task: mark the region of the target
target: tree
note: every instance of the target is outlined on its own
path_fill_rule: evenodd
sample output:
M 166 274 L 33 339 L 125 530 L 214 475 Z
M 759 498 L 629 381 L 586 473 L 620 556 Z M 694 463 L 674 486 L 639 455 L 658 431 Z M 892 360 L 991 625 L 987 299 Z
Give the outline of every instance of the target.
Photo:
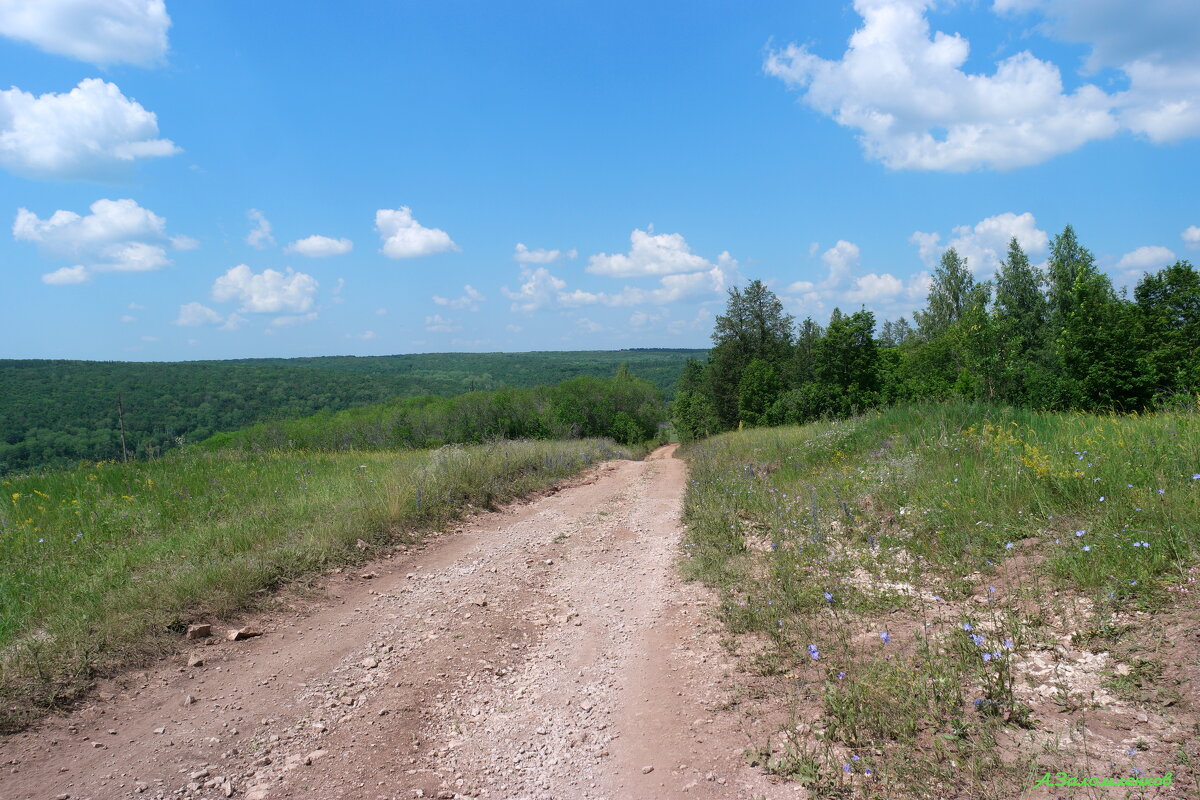
M 738 403 L 743 372 L 753 359 L 760 359 L 771 365 L 778 376 L 792 348 L 794 318 L 785 313 L 777 296 L 760 281 L 754 280 L 744 290 L 730 288 L 726 314 L 717 316 L 712 337 L 715 346 L 711 352 L 708 370 L 710 392 L 720 423 L 726 427 L 733 427 L 741 419 Z
M 747 366 L 739 383 L 738 400 L 739 420 L 749 426 L 759 426 L 767 423 L 767 411 L 776 400 L 782 388 L 777 372 L 771 364 L 763 359 L 755 358 Z
M 794 356 L 790 379 L 791 384 L 798 385 L 815 380 L 815 353 L 817 345 L 824 333 L 823 328 L 810 317 L 806 317 L 799 327 L 794 350 Z
M 916 334 L 905 317 L 901 316 L 896 321 L 885 320 L 881 327 L 879 342 L 883 347 L 898 347 L 912 340 Z
M 874 314 L 864 309 L 847 316 L 835 308 L 825 333 L 816 346 L 816 380 L 827 388 L 830 394 L 840 398 L 840 413 L 847 413 L 872 406 L 878 401 L 879 377 L 879 353 L 873 334 L 875 326 Z
M 1151 384 L 1155 393 L 1162 395 L 1196 392 L 1200 387 L 1200 275 L 1190 262 L 1183 260 L 1152 275 L 1148 274 L 1139 282 L 1134 293 L 1148 360 Z
M 1010 239 L 1007 256 L 1002 262 L 997 276 L 994 315 L 999 356 L 998 373 L 996 377 L 997 395 L 1004 401 L 1016 404 L 1028 403 L 1032 398 L 1032 388 L 1046 379 L 1044 365 L 1047 343 L 1047 325 L 1048 309 L 1046 299 L 1042 292 L 1042 278 L 1032 266 L 1017 239 Z
M 1065 306 L 1071 309 L 1064 322 L 1058 340 L 1064 379 L 1065 399 L 1076 407 L 1127 410 L 1142 407 L 1148 395 L 1148 382 L 1137 346 L 1139 340 L 1137 311 L 1131 304 L 1115 295 L 1109 277 L 1092 269 L 1079 272 Z
M 937 338 L 961 318 L 969 302 L 975 281 L 968 268 L 967 259 L 959 256 L 955 248 L 950 247 L 942 255 L 934 274 L 928 297 L 926 310 L 915 315 L 920 335 L 927 341 Z
M 1049 306 L 1050 313 L 1055 317 L 1056 327 L 1061 327 L 1072 310 L 1076 292 L 1076 282 L 1079 277 L 1090 275 L 1096 272 L 1094 255 L 1079 243 L 1072 226 L 1068 224 L 1060 234 L 1054 237 L 1051 243 L 1051 252 L 1048 264 Z

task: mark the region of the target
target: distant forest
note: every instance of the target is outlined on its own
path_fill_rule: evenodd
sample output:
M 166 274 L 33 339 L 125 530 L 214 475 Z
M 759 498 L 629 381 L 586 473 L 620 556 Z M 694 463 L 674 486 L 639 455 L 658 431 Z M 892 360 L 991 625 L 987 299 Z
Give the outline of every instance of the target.
M 649 381 L 670 397 L 685 360 L 705 355 L 705 350 L 635 349 L 616 351 L 421 354 L 368 357 L 330 357 L 160 363 L 35 360 L 0 360 L 0 472 L 122 458 L 121 417 L 124 421 L 126 448 L 131 457 L 154 456 L 183 442 L 195 442 L 264 421 L 298 418 L 320 412 L 333 412 L 394 399 L 427 395 L 451 396 L 470 391 L 547 385 L 578 377 L 611 377 L 623 363 L 633 375 Z
M 688 362 L 677 390 L 671 417 L 681 438 L 691 439 L 742 426 L 798 424 L 921 399 L 964 398 L 1033 409 L 1129 412 L 1168 407 L 1198 411 L 1200 387 L 1200 273 L 1185 260 L 1142 277 L 1131 293 L 1117 291 L 1069 225 L 1053 241 L 1045 270 L 1033 266 L 1014 237 L 994 279 L 980 282 L 954 247 L 945 251 L 935 272 L 924 310 L 878 326 L 873 313 L 864 309 L 847 314 L 835 308 L 825 327 L 809 318 L 797 324 L 778 299 L 760 280 L 730 291 L 726 312 L 716 318 L 708 360 Z

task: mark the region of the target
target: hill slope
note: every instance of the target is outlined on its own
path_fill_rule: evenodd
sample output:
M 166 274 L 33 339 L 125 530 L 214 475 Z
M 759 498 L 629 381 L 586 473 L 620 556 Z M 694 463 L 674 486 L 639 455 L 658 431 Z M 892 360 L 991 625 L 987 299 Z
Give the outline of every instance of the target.
M 236 430 L 267 419 L 294 418 L 322 411 L 336 411 L 399 397 L 433 394 L 453 395 L 471 390 L 548 384 L 579 376 L 609 376 L 624 362 L 635 375 L 651 381 L 670 395 L 685 360 L 705 354 L 698 350 L 627 350 L 566 352 L 417 354 L 370 357 L 335 357 L 155 363 L 30 360 L 0 360 L 0 472 L 122 457 L 118 399 L 123 407 L 126 446 L 131 454 L 157 454 L 176 445 L 178 440 L 197 441 L 221 431 Z

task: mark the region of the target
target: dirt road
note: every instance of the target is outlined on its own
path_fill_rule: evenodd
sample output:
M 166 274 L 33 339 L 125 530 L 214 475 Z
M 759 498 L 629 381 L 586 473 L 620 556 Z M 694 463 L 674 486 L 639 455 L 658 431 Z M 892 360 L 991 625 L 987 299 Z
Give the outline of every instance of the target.
M 0 743 L 0 796 L 8 800 L 69 798 L 394 798 L 479 796 L 497 798 L 722 798 L 799 796 L 746 766 L 743 748 L 762 743 L 767 733 L 741 710 L 728 710 L 740 679 L 732 659 L 721 649 L 705 590 L 676 577 L 685 466 L 667 446 L 641 462 L 609 462 L 533 501 L 478 516 L 410 553 L 398 553 L 329 580 L 316 601 L 247 621 L 265 634 L 242 642 L 208 639 L 167 664 L 104 686 L 84 708 Z

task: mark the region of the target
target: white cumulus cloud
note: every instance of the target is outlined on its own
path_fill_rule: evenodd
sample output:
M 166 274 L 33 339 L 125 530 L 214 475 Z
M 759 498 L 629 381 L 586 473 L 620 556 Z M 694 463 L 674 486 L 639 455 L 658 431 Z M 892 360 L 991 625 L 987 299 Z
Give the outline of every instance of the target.
M 168 139 L 160 138 L 156 115 L 125 96 L 115 84 L 92 78 L 81 81 L 76 88 L 63 94 L 48 93 L 37 96 L 15 87 L 0 92 L 0 165 L 20 176 L 43 179 L 100 179 L 123 175 L 136 160 L 168 156 L 181 151 Z
M 1110 137 L 1121 127 L 1114 109 L 1117 99 L 1089 83 L 1072 92 L 1065 91 L 1059 67 L 1024 51 L 998 61 L 992 74 L 968 73 L 963 68 L 969 53 L 969 42 L 958 34 L 932 32 L 926 14 L 935 0 L 856 0 L 855 9 L 864 20 L 841 58 L 833 61 L 813 54 L 806 46 L 793 44 L 769 53 L 763 69 L 800 91 L 805 102 L 845 127 L 856 129 L 867 155 L 893 169 L 964 171 L 983 167 L 1006 169 L 1038 164 L 1056 155 L 1077 149 L 1088 141 Z
M 45 51 L 100 65 L 123 63 L 146 66 L 163 62 L 168 48 L 167 32 L 171 23 L 163 0 L 1 0 L 0 5 L 0 34 L 31 43 Z
M 587 271 L 594 274 L 617 277 L 655 276 L 698 271 L 712 266 L 708 260 L 692 252 L 683 236 L 679 234 L 654 234 L 651 228 L 646 231 L 635 229 L 630 235 L 631 247 L 629 253 L 611 255 L 604 253 L 593 255 L 589 260 Z
M 87 281 L 90 276 L 88 271 L 83 265 L 76 265 L 71 267 L 64 267 L 49 273 L 43 274 L 41 279 L 45 283 L 51 285 L 68 285 L 81 283 Z
M 131 199 L 100 199 L 91 204 L 88 215 L 60 209 L 44 220 L 24 207 L 18 210 L 12 229 L 14 239 L 35 243 L 44 255 L 81 262 L 69 268 L 57 270 L 44 279 L 48 283 L 82 282 L 90 272 L 141 272 L 158 270 L 171 264 L 166 248 L 170 246 L 178 249 L 194 246 L 195 241 L 185 236 L 168 237 L 165 231 L 166 220 Z
M 1122 71 L 1128 79 L 1128 89 L 1111 94 L 1115 113 L 1123 126 L 1156 142 L 1168 142 L 1200 134 L 1200 52 L 1195 45 L 1200 39 L 1200 15 L 1191 0 L 1142 0 L 1135 5 L 1126 0 L 994 0 L 995 11 L 1020 21 L 1032 18 L 1040 33 L 1091 48 L 1083 66 L 1091 74 L 1106 68 Z M 1021 16 L 1035 11 L 1035 16 Z
M 502 293 L 513 302 L 510 310 L 529 312 L 557 304 L 559 293 L 566 288 L 566 282 L 556 277 L 544 267 L 521 267 L 522 285 L 515 291 L 511 291 L 506 287 L 502 287 Z
M 524 243 L 516 243 L 513 259 L 520 263 L 531 263 L 544 264 L 556 261 L 563 257 L 573 259 L 577 257 L 577 250 L 573 249 L 566 251 L 561 251 L 557 249 L 529 249 Z
M 425 330 L 432 332 L 454 332 L 462 329 L 462 326 L 456 324 L 451 320 L 443 317 L 439 314 L 430 315 L 425 317 Z
M 793 294 L 802 294 L 822 290 L 830 290 L 841 286 L 845 281 L 859 266 L 861 258 L 860 248 L 852 242 L 840 240 L 820 256 L 828 271 L 827 277 L 822 282 L 798 281 L 791 284 L 784 291 Z M 814 243 L 810 250 L 811 255 L 820 248 Z
M 1160 268 L 1172 264 L 1176 259 L 1176 254 L 1168 248 L 1161 246 L 1142 246 L 1124 255 L 1117 264 L 1117 268 L 1126 270 L 1143 271 Z
M 312 276 L 289 269 L 284 273 L 269 269 L 256 274 L 244 263 L 230 269 L 216 280 L 212 288 L 213 299 L 222 302 L 235 301 L 240 304 L 239 311 L 259 313 L 281 313 L 301 314 L 310 311 L 319 284 Z
M 255 224 L 247 235 L 245 240 L 247 244 L 257 249 L 263 249 L 275 245 L 275 240 L 272 233 L 272 225 L 260 210 L 252 208 L 247 211 L 247 217 Z
M 198 302 L 191 302 L 181 305 L 175 324 L 179 326 L 192 327 L 211 324 L 215 325 L 223 322 L 223 316 L 216 311 Z
M 464 286 L 464 295 L 453 299 L 435 295 L 431 298 L 436 304 L 457 310 L 468 309 L 471 311 L 478 311 L 480 303 L 486 301 L 486 298 L 477 290 L 469 284 Z
M 461 250 L 444 230 L 433 228 L 426 228 L 413 218 L 411 209 L 405 205 L 397 209 L 379 209 L 376 213 L 376 228 L 383 242 L 381 252 L 388 257 L 395 259 L 420 257 L 448 251 L 456 252 Z
M 975 275 L 985 278 L 995 272 L 1006 255 L 1011 238 L 1015 237 L 1027 255 L 1035 256 L 1046 251 L 1049 241 L 1048 234 L 1037 227 L 1036 218 L 1029 212 L 1018 214 L 1006 212 L 982 220 L 974 225 L 961 225 L 954 228 L 952 237 L 943 243 L 941 235 L 935 232 L 914 232 L 909 241 L 917 246 L 921 260 L 930 270 L 937 266 L 943 252 L 951 247 L 968 260 L 968 266 Z
M 285 251 L 313 258 L 325 257 L 350 253 L 354 245 L 351 240 L 344 238 L 336 239 L 319 235 L 313 235 L 293 242 L 286 247 Z
M 1193 225 L 1184 230 L 1181 234 L 1183 241 L 1190 247 L 1200 247 L 1200 226 Z

